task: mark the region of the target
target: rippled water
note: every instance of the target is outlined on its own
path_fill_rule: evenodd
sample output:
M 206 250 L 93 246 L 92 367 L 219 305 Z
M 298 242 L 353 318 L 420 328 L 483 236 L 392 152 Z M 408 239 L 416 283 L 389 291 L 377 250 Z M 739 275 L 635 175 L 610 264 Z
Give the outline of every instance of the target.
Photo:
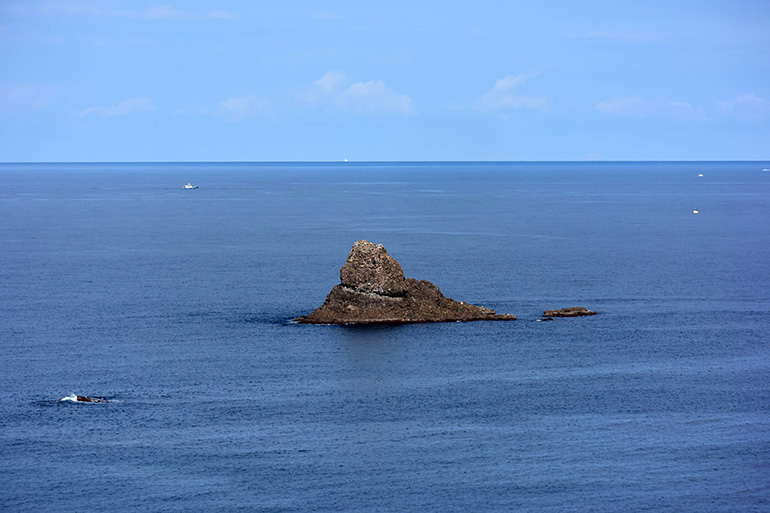
M 770 182 L 769 163 L 175 164 L 0 165 L 0 387 L 0 451 L 4 481 L 0 509 L 11 511 L 465 511 L 767 511 L 770 507 Z M 318 307 L 332 286 L 354 240 L 365 239 L 384 244 L 410 277 L 433 280 L 447 296 L 518 315 L 519 321 L 352 327 L 295 325 L 289 321 Z M 535 323 L 544 309 L 575 305 L 599 311 L 597 316 Z M 107 404 L 60 401 L 73 394 L 107 398 Z M 188 180 L 201 188 L 182 190 Z

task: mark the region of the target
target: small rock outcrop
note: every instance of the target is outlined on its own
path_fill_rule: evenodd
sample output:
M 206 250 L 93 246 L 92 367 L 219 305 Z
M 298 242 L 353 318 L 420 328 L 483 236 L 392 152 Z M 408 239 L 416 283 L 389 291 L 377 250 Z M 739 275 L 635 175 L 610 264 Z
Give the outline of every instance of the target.
M 63 398 L 59 401 L 67 401 L 83 403 L 104 403 L 111 402 L 104 398 L 98 397 L 94 397 L 84 396 L 72 394 L 72 395 Z
M 298 323 L 313 324 L 357 324 L 441 322 L 483 320 L 515 320 L 515 316 L 508 314 L 497 314 L 491 309 L 459 302 L 445 297 L 436 285 L 428 281 L 406 278 L 400 265 L 383 246 L 363 240 L 354 243 L 346 262 L 340 270 L 340 283 L 333 288 L 322 305 L 310 314 L 296 319 Z
M 87 402 L 100 403 L 107 402 L 107 401 L 101 398 L 97 398 L 85 396 L 76 396 L 78 402 Z
M 545 310 L 543 316 L 544 318 L 563 317 L 571 317 L 586 316 L 595 315 L 596 312 L 588 310 L 584 307 L 568 307 L 557 310 Z

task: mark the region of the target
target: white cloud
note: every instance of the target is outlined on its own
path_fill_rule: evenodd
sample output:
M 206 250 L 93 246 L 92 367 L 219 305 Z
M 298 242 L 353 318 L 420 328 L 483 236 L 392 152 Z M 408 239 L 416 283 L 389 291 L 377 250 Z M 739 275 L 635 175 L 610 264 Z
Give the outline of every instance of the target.
M 539 72 L 533 71 L 516 75 L 511 75 L 498 80 L 490 91 L 482 96 L 476 103 L 476 107 L 483 111 L 506 111 L 520 109 L 524 109 L 547 110 L 550 106 L 549 100 L 543 96 L 531 96 L 518 94 L 516 90 L 519 86 L 539 74 Z
M 191 18 L 191 15 L 185 12 L 168 5 L 155 5 L 149 7 L 143 12 L 143 16 L 149 19 L 187 19 Z
M 333 70 L 328 72 L 310 86 L 296 93 L 297 100 L 304 105 L 329 105 L 340 110 L 354 112 L 367 115 L 382 113 L 392 113 L 406 115 L 416 112 L 412 100 L 408 95 L 399 93 L 391 89 L 382 81 L 362 81 L 351 84 L 347 76 L 339 71 Z
M 701 108 L 697 108 L 687 103 L 674 101 L 664 98 L 650 99 L 637 95 L 628 97 L 617 97 L 600 102 L 595 105 L 596 109 L 608 116 L 644 118 L 661 115 L 672 117 L 681 120 L 706 120 L 706 112 Z
M 334 97 L 340 93 L 344 88 L 348 80 L 345 74 L 335 70 L 331 70 L 310 85 L 294 92 L 294 96 L 298 104 L 302 106 L 310 106 L 333 102 Z
M 340 89 L 347 79 L 347 77 L 343 73 L 333 70 L 328 72 L 318 80 L 314 82 L 314 86 L 316 86 L 325 92 L 331 94 Z
M 233 20 L 240 19 L 240 17 L 225 11 L 216 10 L 203 14 L 196 14 L 181 10 L 169 5 L 155 5 L 148 8 L 140 14 L 140 16 L 149 19 L 195 20 L 198 19 L 212 19 Z
M 649 107 L 648 100 L 640 96 L 633 96 L 631 97 L 617 97 L 600 102 L 595 105 L 596 109 L 606 115 L 621 116 L 626 116 L 645 117 L 654 110 Z
M 394 91 L 381 81 L 356 82 L 335 98 L 335 104 L 344 109 L 350 109 L 360 114 L 373 114 L 381 112 L 388 112 L 402 114 L 412 114 L 414 110 L 411 98 L 407 95 L 401 94 Z
M 736 117 L 744 121 L 758 122 L 762 121 L 770 116 L 770 102 L 753 94 L 746 93 L 737 97 L 733 100 L 720 102 L 718 106 L 720 111 L 724 114 Z
M 78 112 L 77 114 L 82 117 L 92 115 L 99 117 L 105 118 L 128 115 L 133 113 L 150 111 L 155 109 L 151 101 L 145 97 L 139 97 L 125 100 L 113 106 L 94 106 Z
M 230 98 L 220 103 L 213 109 L 204 109 L 202 113 L 220 118 L 230 122 L 239 122 L 258 115 L 270 117 L 274 116 L 274 109 L 272 103 L 253 95 L 248 95 L 242 97 Z

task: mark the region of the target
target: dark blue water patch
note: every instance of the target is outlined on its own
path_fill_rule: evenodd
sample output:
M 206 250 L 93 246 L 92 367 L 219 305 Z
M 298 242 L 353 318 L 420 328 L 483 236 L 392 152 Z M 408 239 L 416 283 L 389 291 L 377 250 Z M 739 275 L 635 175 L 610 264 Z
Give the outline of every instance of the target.
M 309 164 L 140 164 L 0 166 L 0 241 L 1 360 L 0 439 L 6 485 L 0 495 L 0 508 L 15 511 L 715 511 L 765 511 L 770 505 L 770 437 L 767 272 L 770 204 L 769 183 L 756 163 L 512 163 L 315 165 Z M 320 305 L 336 282 L 353 240 L 366 238 L 385 245 L 410 277 L 432 280 L 449 297 L 518 315 L 519 321 L 375 326 L 309 326 L 290 323 Z M 579 305 L 599 312 L 596 316 L 536 323 L 544 310 Z M 108 398 L 109 404 L 78 404 L 58 401 L 73 393 Z M 188 180 L 202 186 L 193 192 L 180 189 Z

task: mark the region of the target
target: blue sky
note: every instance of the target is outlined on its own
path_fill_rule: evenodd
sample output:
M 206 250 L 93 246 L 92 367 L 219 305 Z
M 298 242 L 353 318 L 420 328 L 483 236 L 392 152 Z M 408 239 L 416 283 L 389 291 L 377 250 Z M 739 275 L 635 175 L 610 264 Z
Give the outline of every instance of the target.
M 518 1 L 437 2 L 286 1 L 276 2 L 209 0 L 158 2 L 95 0 L 29 1 L 0 0 L 0 161 L 294 161 L 397 160 L 762 160 L 770 158 L 770 6 L 768 0 Z

